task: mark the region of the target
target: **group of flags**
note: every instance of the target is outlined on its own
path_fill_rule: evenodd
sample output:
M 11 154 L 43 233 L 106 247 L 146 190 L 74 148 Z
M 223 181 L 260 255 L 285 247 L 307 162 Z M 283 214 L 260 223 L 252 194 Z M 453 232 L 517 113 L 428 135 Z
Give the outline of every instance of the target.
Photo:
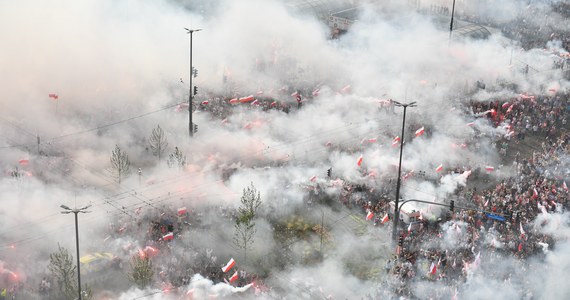
M 374 214 L 371 210 L 367 210 L 366 220 L 372 220 L 374 216 Z M 383 224 L 389 221 L 389 217 L 387 212 L 381 220 L 381 224 Z
M 221 268 L 224 273 L 226 273 L 232 269 L 235 265 L 236 262 L 235 261 L 232 257 L 225 266 Z M 235 281 L 239 278 L 237 269 L 232 276 L 226 281 L 229 283 L 231 283 Z

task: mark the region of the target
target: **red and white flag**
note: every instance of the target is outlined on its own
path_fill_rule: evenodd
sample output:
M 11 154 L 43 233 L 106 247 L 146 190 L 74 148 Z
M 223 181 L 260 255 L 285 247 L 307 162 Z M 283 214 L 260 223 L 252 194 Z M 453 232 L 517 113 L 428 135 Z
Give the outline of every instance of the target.
M 56 100 L 58 99 L 58 95 L 56 94 L 51 93 L 53 94 L 48 94 L 48 97 L 53 99 Z
M 565 181 L 563 181 L 562 188 L 567 191 L 568 191 L 568 189 L 567 185 Z
M 471 127 L 475 125 L 474 122 L 470 122 L 465 125 Z
M 437 266 L 434 261 L 433 263 L 432 261 L 432 263 L 429 270 L 429 274 L 434 275 L 436 274 L 437 270 Z
M 425 130 L 424 127 L 419 128 L 421 129 L 416 130 L 415 135 L 417 137 L 418 137 L 424 134 Z
M 236 272 L 230 277 L 229 282 L 230 283 L 231 283 L 237 280 L 238 278 L 238 271 L 234 271 Z
M 434 170 L 437 172 L 439 172 L 443 170 L 443 165 L 441 164 Z
M 177 212 L 179 216 L 183 215 L 187 213 L 187 209 L 186 207 L 182 207 L 178 209 Z
M 397 136 L 393 139 L 392 146 L 397 146 L 400 141 L 400 137 L 398 136 Z
M 232 257 L 227 264 L 223 267 L 221 268 L 224 273 L 226 273 L 231 269 L 234 267 L 235 263 L 234 259 Z
M 319 95 L 320 91 L 320 89 L 318 88 L 316 89 L 312 92 L 312 96 L 315 97 Z
M 250 102 L 255 100 L 254 96 L 252 95 L 244 97 L 238 99 L 238 102 L 242 103 L 246 102 Z
M 410 223 L 408 227 L 408 233 L 411 233 L 412 231 L 412 223 Z
M 366 141 L 369 143 L 373 143 L 377 141 L 377 139 L 375 138 L 371 138 Z
M 381 223 L 383 224 L 389 221 L 389 217 L 387 213 L 386 213 L 384 217 L 382 218 Z
M 494 171 L 494 167 L 492 166 L 486 166 L 485 169 L 486 171 L 490 172 Z
M 357 161 L 357 165 L 360 167 L 362 164 L 363 159 L 363 155 L 360 155 Z
M 366 220 L 370 220 L 374 217 L 374 213 L 371 212 L 373 211 L 368 210 L 366 217 Z
M 209 101 L 207 100 L 203 101 L 200 103 L 203 105 L 208 105 L 209 103 Z
M 503 106 L 501 106 L 504 110 L 506 108 L 511 104 L 508 102 L 505 103 L 501 105 Z
M 538 192 L 536 188 L 533 188 L 533 194 L 532 198 L 538 198 Z
M 315 176 L 312 176 L 309 180 L 312 182 L 316 182 L 317 178 L 316 174 Z
M 526 239 L 525 232 L 522 226 L 522 222 L 518 223 L 520 224 L 520 233 L 521 239 L 525 239 L 525 237 Z
M 167 241 L 175 239 L 174 238 L 174 236 L 172 232 L 169 232 L 169 233 L 163 236 L 162 239 L 163 241 Z
M 250 104 L 253 105 L 259 105 L 259 101 L 256 99 Z

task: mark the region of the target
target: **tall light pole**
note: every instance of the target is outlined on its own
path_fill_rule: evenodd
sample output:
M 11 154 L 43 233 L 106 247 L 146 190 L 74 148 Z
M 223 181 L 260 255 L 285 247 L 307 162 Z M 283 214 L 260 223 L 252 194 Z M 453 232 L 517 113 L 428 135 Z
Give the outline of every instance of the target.
M 404 108 L 402 126 L 400 147 L 397 183 L 395 200 L 394 217 L 392 239 L 395 244 L 397 239 L 397 235 L 399 215 L 399 208 L 398 210 L 399 203 L 401 179 L 402 156 L 404 143 L 405 124 L 406 116 L 406 112 L 408 107 L 415 107 L 417 102 L 405 103 L 401 103 L 394 100 L 394 104 Z
M 449 36 L 449 44 L 451 41 L 453 26 L 454 18 L 455 2 L 457 1 L 453 0 L 451 15 L 450 29 Z
M 192 61 L 192 39 L 193 33 L 202 30 L 200 29 L 192 29 L 184 28 L 187 32 L 188 33 L 190 38 L 189 40 L 190 44 L 189 53 L 190 65 L 189 90 L 189 136 L 191 137 L 193 136 L 193 132 L 192 111 L 193 90 L 192 81 L 193 74 Z
M 81 294 L 80 263 L 79 244 L 78 223 L 78 213 L 87 213 L 90 211 L 86 211 L 91 205 L 86 206 L 79 209 L 72 209 L 65 205 L 60 205 L 61 209 L 62 208 L 66 210 L 61 212 L 63 214 L 74 213 L 75 217 L 75 221 L 76 241 L 76 245 L 77 265 L 78 287 L 78 300 L 82 300 Z

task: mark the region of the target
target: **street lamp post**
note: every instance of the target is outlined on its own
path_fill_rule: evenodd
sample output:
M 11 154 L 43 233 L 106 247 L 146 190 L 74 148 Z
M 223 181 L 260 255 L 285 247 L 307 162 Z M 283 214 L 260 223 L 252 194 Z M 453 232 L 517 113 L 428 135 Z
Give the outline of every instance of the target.
M 449 44 L 451 41 L 452 34 L 453 28 L 454 17 L 455 5 L 455 0 L 453 0 L 451 15 L 450 29 L 449 36 Z
M 202 30 L 200 29 L 192 29 L 184 28 L 187 32 L 188 33 L 190 38 L 189 40 L 190 46 L 189 53 L 190 65 L 189 90 L 189 136 L 191 137 L 193 136 L 193 132 L 192 111 L 193 90 L 192 81 L 193 73 L 192 64 L 192 39 L 193 33 Z
M 63 214 L 74 213 L 75 217 L 75 223 L 76 241 L 76 245 L 77 265 L 78 287 L 78 300 L 82 300 L 81 293 L 80 265 L 79 246 L 78 222 L 78 213 L 86 213 L 90 212 L 85 210 L 91 206 L 91 205 L 86 206 L 79 209 L 72 209 L 65 205 L 60 205 L 61 209 L 62 208 L 66 210 L 61 212 Z
M 399 209 L 398 209 L 400 193 L 401 177 L 402 157 L 404 142 L 405 124 L 406 116 L 406 112 L 408 107 L 415 107 L 417 102 L 406 103 L 402 103 L 394 101 L 395 106 L 400 106 L 404 108 L 403 117 L 401 137 L 400 147 L 397 183 L 395 201 L 394 216 L 392 240 L 395 244 L 397 240 L 397 230 L 399 215 Z

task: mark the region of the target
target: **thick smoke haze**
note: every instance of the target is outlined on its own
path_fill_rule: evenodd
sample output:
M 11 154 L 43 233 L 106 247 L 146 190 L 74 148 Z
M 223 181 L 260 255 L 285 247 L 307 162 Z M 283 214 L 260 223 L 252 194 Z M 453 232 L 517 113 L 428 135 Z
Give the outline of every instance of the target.
M 449 20 L 420 13 L 434 5 L 449 6 L 449 1 L 330 1 L 330 7 L 359 6 L 357 21 L 339 39 L 330 39 L 331 29 L 308 9 L 299 11 L 292 1 L 263 0 L 169 1 L 54 0 L 44 1 L 20 0 L 0 3 L 0 113 L 0 198 L 0 270 L 8 267 L 36 281 L 47 273 L 48 256 L 60 246 L 75 250 L 73 214 L 62 215 L 60 205 L 79 207 L 90 205 L 89 213 L 78 215 L 81 252 L 106 252 L 134 254 L 145 246 L 144 232 L 149 225 L 135 226 L 187 206 L 190 214 L 200 214 L 202 226 L 174 242 L 170 250 L 179 261 L 195 262 L 205 255 L 199 249 L 211 250 L 206 260 L 218 269 L 231 257 L 242 258 L 232 244 L 235 220 L 230 219 L 245 188 L 253 183 L 262 196 L 263 202 L 251 257 L 258 269 L 239 266 L 242 271 L 263 273 L 272 290 L 261 292 L 254 286 L 236 287 L 196 273 L 183 291 L 196 299 L 221 298 L 283 299 L 359 299 L 367 295 L 391 298 L 390 288 L 399 285 L 387 276 L 384 266 L 393 255 L 389 226 L 374 227 L 363 221 L 365 212 L 311 202 L 314 194 L 338 203 L 345 182 L 367 186 L 371 194 L 385 192 L 393 199 L 400 143 L 392 144 L 401 135 L 402 109 L 397 107 L 393 112 L 383 106 L 387 99 L 418 104 L 407 109 L 402 174 L 415 174 L 403 182 L 400 198 L 443 202 L 471 180 L 467 171 L 493 166 L 497 172 L 483 174 L 494 181 L 516 174 L 510 166 L 502 166 L 494 142 L 509 133 L 507 124 L 496 127 L 487 118 L 470 110 L 470 103 L 517 97 L 516 93 L 497 84 L 502 81 L 513 83 L 530 95 L 547 94 L 552 90 L 567 91 L 570 86 L 560 70 L 551 68 L 555 53 L 569 53 L 558 40 L 529 50 L 497 32 L 482 41 L 455 36 L 449 41 Z M 439 296 L 451 298 L 456 290 L 460 299 L 531 299 L 565 299 L 570 293 L 564 278 L 570 263 L 568 212 L 539 215 L 533 223 L 535 233 L 552 235 L 559 242 L 529 263 L 473 248 L 473 256 L 480 255 L 479 265 L 468 271 L 467 281 L 452 284 L 416 282 L 411 287 L 421 299 Z M 462 16 L 477 15 L 505 24 L 521 18 L 546 30 L 570 30 L 569 21 L 546 5 L 563 1 L 461 1 L 457 1 L 457 13 Z M 272 220 L 287 220 L 294 215 L 303 215 L 307 224 L 323 224 L 332 237 L 323 244 L 316 235 L 285 245 L 276 240 Z M 157 287 L 143 291 L 125 279 L 125 286 L 99 295 L 101 299 L 181 299 Z M 199 88 L 193 122 L 200 126 L 194 137 L 188 138 L 189 37 L 184 28 L 203 29 L 192 34 L 193 65 L 200 74 L 191 80 Z M 428 247 L 453 250 L 466 244 L 467 223 L 451 221 L 441 226 L 441 240 Z M 116 145 L 129 154 L 131 173 L 118 184 L 111 175 L 110 156 Z M 292 109 L 288 114 L 276 109 L 264 110 L 249 103 L 230 105 L 228 100 L 247 96 L 270 97 Z M 160 161 L 148 146 L 149 135 L 158 124 L 165 132 L 169 146 Z M 187 163 L 183 168 L 168 168 L 166 161 L 176 146 L 186 155 Z M 325 248 L 321 264 L 305 264 L 313 249 Z M 415 206 L 427 217 L 438 217 L 442 210 L 425 205 Z M 480 232 L 486 244 L 496 243 L 497 232 Z M 465 95 L 481 80 L 488 86 L 467 99 Z M 127 234 L 118 238 L 109 236 L 109 228 L 124 228 Z M 207 104 L 232 111 L 221 119 Z M 304 104 L 299 110 L 293 93 L 300 88 Z M 291 257 L 278 257 L 274 249 L 288 248 Z M 474 146 L 464 144 L 476 134 L 481 137 Z M 414 135 L 423 126 L 427 133 Z M 374 271 L 358 269 L 361 264 Z M 449 172 L 458 167 L 462 173 Z

